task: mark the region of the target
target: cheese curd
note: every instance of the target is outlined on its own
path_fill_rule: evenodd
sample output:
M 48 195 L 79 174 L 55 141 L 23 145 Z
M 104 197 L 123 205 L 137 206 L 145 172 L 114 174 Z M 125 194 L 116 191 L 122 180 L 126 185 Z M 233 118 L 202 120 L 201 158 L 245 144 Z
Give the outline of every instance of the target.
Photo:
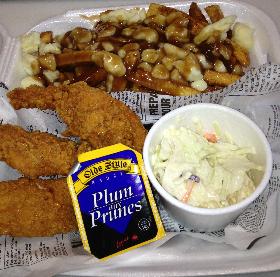
M 221 34 L 224 33 L 225 33 L 230 30 L 231 26 L 232 26 L 236 19 L 236 16 L 232 15 L 233 16 L 228 16 L 212 24 L 210 24 L 203 28 L 201 32 L 194 38 L 194 42 L 197 44 L 199 44 L 206 40 L 216 31 L 220 32 Z
M 206 90 L 207 88 L 207 83 L 203 80 L 198 80 L 196 81 L 195 81 L 191 83 L 191 87 L 199 91 L 201 91 L 201 92 Z
M 51 43 L 45 44 L 46 43 L 41 43 L 39 47 L 39 54 L 42 55 L 49 53 L 56 54 L 57 54 L 61 53 L 60 44 L 56 42 L 55 43 Z
M 36 53 L 38 50 L 40 43 L 40 34 L 36 32 L 32 32 L 30 33 L 25 35 L 21 37 L 21 48 L 23 53 L 27 53 L 29 54 Z
M 58 70 L 54 71 L 48 70 L 44 70 L 43 73 L 44 76 L 46 77 L 48 81 L 53 83 L 55 81 L 59 78 L 59 72 Z
M 40 71 L 40 66 L 37 57 L 30 54 L 24 53 L 23 52 L 22 58 L 22 62 L 23 68 L 28 75 L 35 75 L 39 73 Z
M 249 26 L 248 25 L 243 23 L 237 22 L 233 27 L 233 40 L 248 51 L 252 49 L 254 43 L 253 36 L 253 29 Z
M 22 88 L 26 88 L 33 85 L 43 87 L 43 82 L 39 79 L 33 76 L 29 76 L 25 77 L 25 78 L 21 80 L 21 86 Z
M 129 10 L 123 9 L 112 10 L 112 11 L 102 13 L 100 16 L 100 20 L 103 22 L 117 22 L 115 23 L 121 22 L 130 25 L 135 23 L 139 23 L 144 21 L 146 17 L 146 13 L 145 9 L 135 8 Z

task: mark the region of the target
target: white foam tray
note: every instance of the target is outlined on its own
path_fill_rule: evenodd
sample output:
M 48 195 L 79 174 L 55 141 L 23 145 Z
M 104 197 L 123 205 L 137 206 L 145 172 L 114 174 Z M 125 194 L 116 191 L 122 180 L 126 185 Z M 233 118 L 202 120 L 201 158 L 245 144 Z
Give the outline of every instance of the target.
M 228 245 L 211 243 L 198 239 L 183 235 L 177 236 L 161 247 L 152 251 L 149 255 L 142 256 L 134 259 L 128 263 L 121 263 L 114 265 L 98 264 L 83 270 L 69 272 L 68 274 L 83 276 L 155 276 L 189 276 L 216 275 L 272 271 L 275 270 L 280 270 L 280 236 L 278 235 L 280 231 L 280 215 L 278 215 L 278 223 L 277 228 L 271 236 L 263 238 L 256 243 L 253 248 L 247 251 L 239 251 Z M 280 63 L 280 53 L 279 49 L 280 41 L 280 37 L 276 27 L 271 19 L 261 11 L 254 7 L 242 2 L 234 1 L 202 1 L 198 2 L 201 7 L 214 3 L 219 4 L 226 15 L 234 14 L 237 15 L 239 21 L 245 22 L 251 25 L 255 30 L 255 45 L 251 57 L 253 67 L 268 62 Z M 0 24 L 0 82 L 3 82 L 10 88 L 18 86 L 24 74 L 20 66 L 19 38 L 11 38 Z M 92 24 L 80 17 L 81 14 L 88 15 L 98 14 L 105 9 L 85 10 L 80 10 L 70 11 L 64 14 L 48 19 L 33 27 L 30 31 L 39 31 L 52 30 L 56 33 L 62 33 L 78 25 L 90 28 Z M 188 9 L 190 2 L 181 3 L 166 3 L 166 5 L 184 10 Z M 138 5 L 136 6 L 146 8 L 146 5 Z M 125 8 L 130 8 L 134 6 L 122 6 Z

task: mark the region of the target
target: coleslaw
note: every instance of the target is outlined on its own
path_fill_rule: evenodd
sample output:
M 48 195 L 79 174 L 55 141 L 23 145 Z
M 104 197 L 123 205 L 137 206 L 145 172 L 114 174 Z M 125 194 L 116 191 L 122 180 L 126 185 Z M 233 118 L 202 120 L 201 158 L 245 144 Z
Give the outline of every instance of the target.
M 252 170 L 258 170 L 263 171 L 262 167 L 249 160 L 248 155 L 256 153 L 254 147 L 241 147 L 235 144 L 229 134 L 223 134 L 218 124 L 214 122 L 213 126 L 215 131 L 210 133 L 205 133 L 200 123 L 196 121 L 196 128 L 192 129 L 184 127 L 176 128 L 173 126 L 165 130 L 160 144 L 156 146 L 152 154 L 151 160 L 153 171 L 157 179 L 166 191 L 181 201 L 190 205 L 203 208 L 219 208 L 229 206 L 238 203 L 253 193 L 255 189 L 255 185 L 251 176 Z

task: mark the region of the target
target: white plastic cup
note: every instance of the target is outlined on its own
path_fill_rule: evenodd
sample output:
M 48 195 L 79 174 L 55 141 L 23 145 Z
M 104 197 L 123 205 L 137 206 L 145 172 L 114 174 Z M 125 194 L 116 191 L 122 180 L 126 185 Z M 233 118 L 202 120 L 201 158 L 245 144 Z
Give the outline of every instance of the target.
M 153 186 L 159 194 L 166 209 L 176 220 L 187 227 L 200 231 L 216 231 L 222 229 L 235 219 L 263 192 L 269 181 L 272 170 L 272 155 L 270 146 L 265 136 L 258 126 L 245 115 L 237 111 L 227 107 L 215 104 L 204 103 L 202 104 L 193 104 L 176 109 L 170 112 L 157 121 L 150 130 L 147 136 L 144 144 L 143 155 L 144 163 L 147 174 Z M 248 197 L 240 202 L 230 206 L 222 208 L 198 208 L 184 203 L 175 198 L 164 189 L 154 175 L 151 163 L 151 155 L 152 151 L 161 141 L 163 131 L 170 126 L 191 128 L 193 122 L 193 118 L 199 119 L 202 124 L 205 131 L 213 131 L 213 122 L 217 122 L 220 126 L 223 132 L 228 132 L 236 144 L 240 146 L 252 146 L 256 149 L 256 154 L 249 156 L 250 160 L 263 167 L 263 172 L 254 171 L 253 178 L 256 188 L 254 192 Z

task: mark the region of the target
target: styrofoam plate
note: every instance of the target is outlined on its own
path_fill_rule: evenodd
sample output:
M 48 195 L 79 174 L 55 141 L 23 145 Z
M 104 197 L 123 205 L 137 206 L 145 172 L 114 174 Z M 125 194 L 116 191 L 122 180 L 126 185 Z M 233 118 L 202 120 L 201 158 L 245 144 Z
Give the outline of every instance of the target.
M 195 238 L 183 235 L 175 237 L 159 248 L 151 251 L 149 255 L 142 256 L 134 259 L 126 263 L 111 264 L 101 263 L 86 266 L 86 269 L 67 273 L 72 275 L 93 276 L 140 276 L 191 276 L 259 272 L 276 270 L 280 270 L 280 239 L 279 235 L 280 229 L 280 216 L 279 214 L 277 228 L 271 236 L 263 238 L 256 243 L 253 248 L 247 251 L 242 251 L 235 249 L 229 245 L 212 243 Z M 225 15 L 237 15 L 238 21 L 245 22 L 255 29 L 255 45 L 251 57 L 252 65 L 256 66 L 270 61 L 280 63 L 280 52 L 278 48 L 280 44 L 280 37 L 276 27 L 271 19 L 261 11 L 250 5 L 236 1 L 209 1 L 203 0 L 198 3 L 202 7 L 215 3 L 220 5 Z M 24 74 L 20 65 L 20 58 L 19 39 L 10 37 L 4 29 L 0 26 L 0 81 L 5 82 L 8 87 L 11 88 L 18 86 Z M 64 32 L 71 29 L 77 25 L 89 28 L 93 25 L 79 15 L 95 15 L 105 10 L 103 9 L 86 9 L 81 10 L 70 11 L 64 14 L 48 19 L 33 27 L 30 31 L 40 31 L 52 30 L 56 34 Z M 178 9 L 187 10 L 191 2 L 179 3 L 166 3 L 164 4 Z M 146 5 L 138 5 L 138 7 L 146 8 Z M 134 6 L 123 6 L 123 8 L 131 8 Z M 117 7 L 111 7 L 106 9 L 113 9 Z

